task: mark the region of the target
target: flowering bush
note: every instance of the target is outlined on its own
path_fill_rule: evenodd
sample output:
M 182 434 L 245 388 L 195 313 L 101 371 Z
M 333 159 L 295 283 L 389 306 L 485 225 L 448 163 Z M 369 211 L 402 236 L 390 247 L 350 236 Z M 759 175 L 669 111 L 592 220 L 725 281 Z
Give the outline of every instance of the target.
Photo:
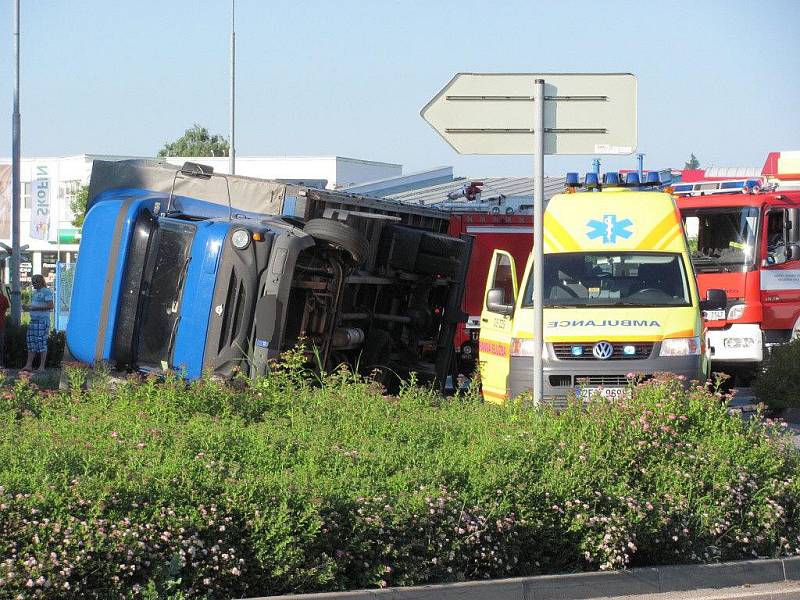
M 316 386 L 309 385 L 292 363 L 261 380 L 223 383 L 207 379 L 188 385 L 173 376 L 164 382 L 138 378 L 113 386 L 100 380 L 84 391 L 82 373 L 70 367 L 71 390 L 47 393 L 25 379 L 0 389 L 0 598 L 230 597 L 417 584 L 555 572 L 800 554 L 800 458 L 777 424 L 729 416 L 720 394 L 661 377 L 637 386 L 628 400 L 595 402 L 584 411 L 574 405 L 561 414 L 520 405 L 486 406 L 470 395 L 447 399 L 409 383 L 395 397 L 344 370 L 322 377 Z

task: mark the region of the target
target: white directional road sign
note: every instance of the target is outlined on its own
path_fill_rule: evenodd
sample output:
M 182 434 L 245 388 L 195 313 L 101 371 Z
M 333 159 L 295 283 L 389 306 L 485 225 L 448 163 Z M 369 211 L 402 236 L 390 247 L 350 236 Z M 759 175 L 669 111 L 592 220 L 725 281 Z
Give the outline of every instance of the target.
M 534 137 L 535 111 L 533 105 L 534 81 L 544 79 L 544 154 L 632 154 L 637 145 L 637 83 L 634 75 L 625 73 L 595 74 L 533 73 L 495 74 L 459 73 L 422 109 L 421 116 L 460 154 L 538 154 Z

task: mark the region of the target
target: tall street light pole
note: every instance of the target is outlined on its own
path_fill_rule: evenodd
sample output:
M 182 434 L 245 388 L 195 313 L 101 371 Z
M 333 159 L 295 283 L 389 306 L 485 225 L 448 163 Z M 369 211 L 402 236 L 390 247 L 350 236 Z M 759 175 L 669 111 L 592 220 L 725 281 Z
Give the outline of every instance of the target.
M 20 0 L 15 0 L 13 20 L 14 74 L 12 129 L 12 240 L 11 267 L 11 319 L 14 324 L 19 325 L 21 321 L 20 271 L 20 196 L 21 189 L 20 180 L 20 116 L 19 107 L 20 35 Z
M 235 174 L 235 0 L 231 0 L 231 27 L 230 50 L 230 128 L 229 161 L 229 170 L 230 174 Z

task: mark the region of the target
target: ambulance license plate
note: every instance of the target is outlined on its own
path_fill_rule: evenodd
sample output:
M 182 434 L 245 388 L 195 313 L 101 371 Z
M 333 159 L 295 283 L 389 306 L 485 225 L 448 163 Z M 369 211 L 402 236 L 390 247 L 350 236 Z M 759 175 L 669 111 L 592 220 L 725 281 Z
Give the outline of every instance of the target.
M 624 387 L 579 387 L 577 393 L 584 400 L 589 400 L 598 396 L 605 399 L 618 399 L 627 397 L 628 393 L 628 388 Z
M 704 319 L 710 321 L 721 320 L 725 320 L 725 310 L 711 310 L 709 311 L 703 311 L 703 315 Z

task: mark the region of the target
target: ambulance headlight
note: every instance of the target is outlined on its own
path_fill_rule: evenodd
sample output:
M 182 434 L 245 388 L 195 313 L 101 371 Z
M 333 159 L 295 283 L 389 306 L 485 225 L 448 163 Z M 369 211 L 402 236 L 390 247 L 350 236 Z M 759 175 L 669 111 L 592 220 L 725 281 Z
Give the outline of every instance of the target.
M 740 318 L 743 316 L 745 308 L 745 304 L 735 304 L 728 310 L 727 317 L 728 320 L 735 320 Z
M 661 344 L 660 356 L 682 356 L 699 355 L 701 352 L 701 347 L 700 338 L 696 336 L 697 337 L 664 339 Z

